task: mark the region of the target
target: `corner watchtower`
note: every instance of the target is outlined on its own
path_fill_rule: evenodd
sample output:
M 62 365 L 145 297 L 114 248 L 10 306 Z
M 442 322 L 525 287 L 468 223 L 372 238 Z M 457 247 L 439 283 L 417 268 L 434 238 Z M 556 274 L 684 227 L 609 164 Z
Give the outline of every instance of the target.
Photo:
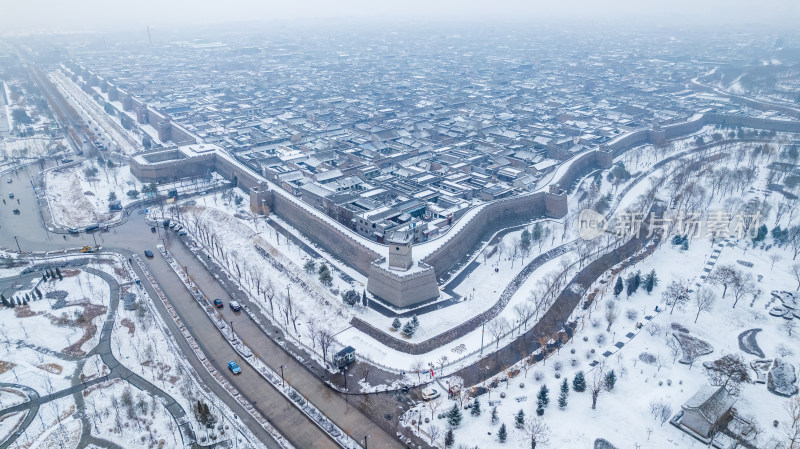
M 385 241 L 389 247 L 389 269 L 397 269 L 405 271 L 409 269 L 413 265 L 412 250 L 412 236 L 410 232 L 395 232 Z

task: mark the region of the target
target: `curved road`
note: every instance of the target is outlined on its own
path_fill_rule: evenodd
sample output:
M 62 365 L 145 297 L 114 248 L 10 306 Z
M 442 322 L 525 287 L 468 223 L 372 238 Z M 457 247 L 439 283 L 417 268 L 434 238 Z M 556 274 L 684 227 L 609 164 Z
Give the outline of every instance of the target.
M 244 369 L 242 375 L 234 377 L 230 375 L 226 365 L 228 360 L 241 360 L 211 323 L 200 306 L 196 304 L 173 271 L 162 258 L 144 259 L 150 270 L 191 333 L 214 366 L 296 447 L 338 447 L 333 441 L 271 385 L 249 369 Z M 259 357 L 273 369 L 279 371 L 282 364 L 290 383 L 322 412 L 359 442 L 368 434 L 370 445 L 383 448 L 403 448 L 402 444 L 389 432 L 375 423 L 365 414 L 305 369 L 302 363 L 293 358 L 263 333 L 260 328 L 242 314 L 235 322 L 236 332 L 257 352 Z M 11 250 L 34 251 L 55 251 L 95 244 L 91 234 L 65 235 L 49 233 L 43 227 L 30 177 L 39 171 L 38 166 L 29 166 L 7 176 L 13 179 L 12 184 L 0 183 L 0 196 L 7 204 L 0 204 L 0 246 Z M 128 256 L 132 253 L 142 254 L 145 249 L 153 250 L 160 241 L 134 210 L 130 220 L 108 232 L 96 232 L 94 237 L 103 248 Z M 267 434 L 257 423 L 249 421 L 242 407 L 210 377 L 181 337 L 160 301 L 154 301 L 197 373 L 212 390 L 233 409 L 262 441 L 271 441 Z M 208 297 L 219 297 L 229 301 L 229 294 L 193 257 L 177 252 L 176 257 L 182 265 L 190 265 L 190 274 Z M 21 204 L 8 200 L 8 192 L 13 192 Z M 12 215 L 15 207 L 22 211 L 21 215 Z M 168 248 L 174 247 L 167 241 Z

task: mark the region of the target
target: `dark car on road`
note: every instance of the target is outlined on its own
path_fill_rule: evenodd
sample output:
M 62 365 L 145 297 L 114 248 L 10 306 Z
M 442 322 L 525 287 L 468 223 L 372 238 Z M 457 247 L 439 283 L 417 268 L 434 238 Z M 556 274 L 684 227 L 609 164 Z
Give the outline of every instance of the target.
M 146 250 L 145 249 L 144 254 L 146 257 L 150 258 L 154 257 L 154 255 L 152 251 L 150 250 Z
M 213 301 L 214 306 L 217 308 L 223 308 L 224 306 L 223 302 L 221 299 L 217 298 L 216 297 Z
M 241 305 L 236 301 L 231 301 L 229 304 L 231 308 L 234 312 L 239 312 L 241 309 Z

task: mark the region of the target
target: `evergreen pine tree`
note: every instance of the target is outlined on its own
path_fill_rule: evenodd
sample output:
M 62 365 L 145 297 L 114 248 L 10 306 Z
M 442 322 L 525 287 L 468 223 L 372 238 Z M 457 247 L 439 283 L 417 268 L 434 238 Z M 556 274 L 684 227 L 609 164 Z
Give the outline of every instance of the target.
M 649 295 L 654 288 L 654 287 L 658 285 L 658 278 L 654 269 L 646 275 L 644 285 L 646 291 Z
M 368 307 L 368 300 L 365 289 L 363 292 L 362 290 L 362 304 L 364 307 Z
M 573 380 L 573 390 L 577 392 L 581 392 L 585 391 L 586 387 L 586 383 L 583 371 L 578 371 L 575 376 Z
M 684 239 L 682 244 L 681 246 L 681 250 L 683 251 L 687 251 L 689 248 L 688 239 Z
M 637 271 L 634 276 L 634 292 L 637 291 L 641 284 L 642 279 L 642 275 L 640 270 L 637 270 Z
M 546 385 L 542 385 L 537 395 L 537 404 L 542 408 L 547 407 L 549 403 L 549 391 Z
M 530 247 L 531 243 L 531 237 L 530 233 L 526 227 L 523 231 L 520 238 L 520 244 L 523 249 L 526 250 Z
M 45 283 L 47 280 L 47 278 L 45 274 L 44 275 L 43 273 L 42 278 Z
M 491 422 L 492 424 L 496 424 L 498 422 L 498 418 L 497 409 L 495 405 L 493 408 L 492 406 L 491 417 Z
M 525 416 L 524 411 L 520 409 L 516 415 L 515 416 L 515 427 L 519 429 L 523 428 L 525 423 Z
M 563 390 L 562 390 L 559 395 L 558 400 L 558 407 L 563 410 L 567 405 L 567 393 Z
M 505 443 L 505 442 L 507 438 L 507 432 L 505 424 L 503 423 L 500 428 L 497 435 L 499 440 L 501 443 Z
M 416 329 L 413 325 L 411 321 L 408 321 L 404 326 L 402 331 L 406 336 L 411 337 L 414 333 Z
M 30 301 L 30 298 L 29 293 L 25 293 L 25 297 L 24 298 L 23 303 L 26 304 Z
M 416 314 L 415 313 L 412 317 L 411 322 L 414 327 L 418 327 L 419 326 L 419 322 L 418 318 Z
M 398 330 L 400 329 L 402 325 L 399 319 L 400 318 L 395 317 L 392 323 L 392 328 L 396 330 Z
M 316 269 L 316 265 L 314 261 L 312 260 L 308 260 L 304 265 L 303 267 L 307 274 L 313 274 Z
M 614 297 L 618 297 L 621 292 L 623 291 L 624 287 L 622 278 L 618 275 L 614 288 Z
M 57 266 L 56 269 L 56 274 L 61 282 L 62 279 L 63 281 L 63 277 L 61 272 L 59 268 Z
M 328 268 L 326 264 L 321 264 L 319 271 L 319 281 L 325 286 L 329 288 L 332 284 L 333 279 Z
M 450 410 L 447 415 L 448 424 L 453 428 L 458 427 L 460 424 L 462 419 L 462 415 L 460 410 L 457 404 L 454 404 Z
M 481 412 L 480 402 L 479 401 L 477 397 L 476 397 L 473 402 L 471 410 L 471 415 L 474 416 L 480 416 Z
M 0 294 L 0 300 L 4 306 L 9 306 L 8 302 L 5 297 L 4 295 Z
M 626 291 L 626 295 L 629 297 L 634 293 L 636 288 L 635 273 L 630 273 L 626 278 L 625 283 Z
M 38 298 L 38 299 L 42 299 L 43 295 L 39 288 L 37 286 L 34 290 L 35 293 Z
M 612 391 L 614 388 L 616 381 L 616 376 L 614 370 L 610 370 L 606 375 L 604 380 L 605 386 L 608 391 Z
M 446 434 L 445 433 L 445 438 L 444 443 L 446 448 L 450 448 L 453 446 L 454 442 L 454 434 L 452 428 L 448 430 Z

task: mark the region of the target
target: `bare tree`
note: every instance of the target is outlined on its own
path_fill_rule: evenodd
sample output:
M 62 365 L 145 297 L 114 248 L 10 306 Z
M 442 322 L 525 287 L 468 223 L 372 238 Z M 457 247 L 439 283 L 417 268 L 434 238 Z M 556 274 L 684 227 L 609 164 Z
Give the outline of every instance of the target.
M 410 368 L 412 372 L 416 372 L 418 375 L 418 381 L 421 382 L 421 375 L 424 365 L 422 361 L 418 359 L 417 359 L 412 362 Z
M 708 279 L 712 284 L 723 285 L 724 288 L 722 298 L 724 298 L 727 292 L 728 286 L 736 281 L 738 269 L 731 265 L 719 265 L 708 277 Z
M 662 298 L 668 306 L 671 306 L 670 315 L 672 314 L 676 306 L 682 309 L 683 304 L 689 301 L 688 282 L 673 280 L 666 288 L 662 294 Z
M 789 418 L 788 422 L 784 424 L 784 429 L 786 437 L 790 444 L 789 445 L 788 449 L 800 449 L 800 396 L 795 396 L 788 401 L 784 406 Z
M 741 356 L 734 354 L 728 354 L 713 362 L 704 364 L 710 385 L 725 387 L 732 395 L 738 395 L 742 383 L 746 383 L 750 381 L 749 368 Z
M 613 324 L 619 316 L 619 311 L 617 306 L 614 300 L 609 300 L 606 305 L 605 318 L 608 324 L 607 328 L 607 332 L 610 331 Z
M 710 311 L 712 307 L 715 300 L 715 294 L 710 289 L 704 288 L 700 288 L 695 292 L 694 299 L 694 303 L 697 308 L 697 312 L 696 317 L 694 321 L 696 323 L 698 319 L 701 312 L 706 311 Z
M 318 339 L 325 363 L 329 362 L 328 361 L 328 350 L 333 342 L 334 338 L 333 334 L 327 329 L 321 329 L 318 334 Z
M 680 346 L 678 342 L 671 332 L 666 335 L 666 345 L 670 351 L 673 357 L 673 364 L 676 360 L 681 351 Z
M 540 445 L 545 445 L 549 442 L 550 430 L 542 418 L 534 418 L 527 421 L 524 427 L 525 442 L 529 443 L 531 449 L 536 449 Z
M 589 390 L 591 394 L 592 400 L 592 410 L 596 409 L 597 401 L 599 397 L 603 392 L 607 391 L 607 385 L 605 381 L 605 372 L 602 365 L 598 365 L 593 375 L 591 383 L 589 386 Z
M 513 309 L 517 317 L 518 321 L 523 328 L 527 326 L 527 322 L 531 316 L 533 309 L 532 305 L 529 301 L 525 301 L 514 305 Z
M 757 289 L 751 273 L 744 273 L 738 270 L 738 272 L 731 287 L 735 300 L 733 304 L 734 309 L 739 300 L 747 294 L 755 293 Z
M 490 333 L 496 341 L 496 349 L 499 348 L 499 340 L 504 334 L 507 330 L 509 325 L 507 320 L 504 317 L 500 316 L 490 322 L 488 326 Z
M 271 315 L 274 321 L 274 300 L 276 292 L 275 286 L 271 279 L 272 278 L 267 278 L 266 282 L 264 283 L 263 294 L 265 298 L 269 302 Z
M 795 279 L 798 283 L 798 290 L 800 290 L 800 264 L 793 264 L 791 267 L 791 272 Z
M 662 426 L 670 417 L 672 413 L 671 407 L 668 402 L 657 401 L 654 400 L 650 402 L 650 410 L 655 420 L 659 421 Z
M 784 324 L 784 329 L 789 337 L 792 337 L 794 333 L 796 327 L 795 320 L 787 320 Z
M 437 361 L 440 367 L 440 376 L 444 375 L 443 374 L 443 368 L 447 363 L 448 359 L 447 356 L 443 355 L 437 360 Z
M 441 406 L 442 402 L 440 398 L 435 398 L 425 403 L 425 407 L 431 412 L 431 421 L 433 421 L 436 410 Z
M 768 258 L 771 262 L 771 269 L 775 268 L 774 267 L 774 264 L 782 259 L 782 256 L 779 254 L 775 253 L 768 255 Z
M 514 237 L 511 242 L 511 255 L 510 253 L 511 261 L 511 269 L 514 265 L 514 261 L 518 258 L 521 253 L 521 245 L 519 237 Z
M 428 433 L 430 437 L 432 445 L 433 444 L 435 440 L 438 444 L 438 440 L 441 434 L 441 430 L 439 426 L 433 423 L 431 423 L 428 428 Z
M 359 365 L 359 371 L 365 382 L 366 382 L 369 374 L 371 370 L 372 366 L 368 363 L 362 361 Z

